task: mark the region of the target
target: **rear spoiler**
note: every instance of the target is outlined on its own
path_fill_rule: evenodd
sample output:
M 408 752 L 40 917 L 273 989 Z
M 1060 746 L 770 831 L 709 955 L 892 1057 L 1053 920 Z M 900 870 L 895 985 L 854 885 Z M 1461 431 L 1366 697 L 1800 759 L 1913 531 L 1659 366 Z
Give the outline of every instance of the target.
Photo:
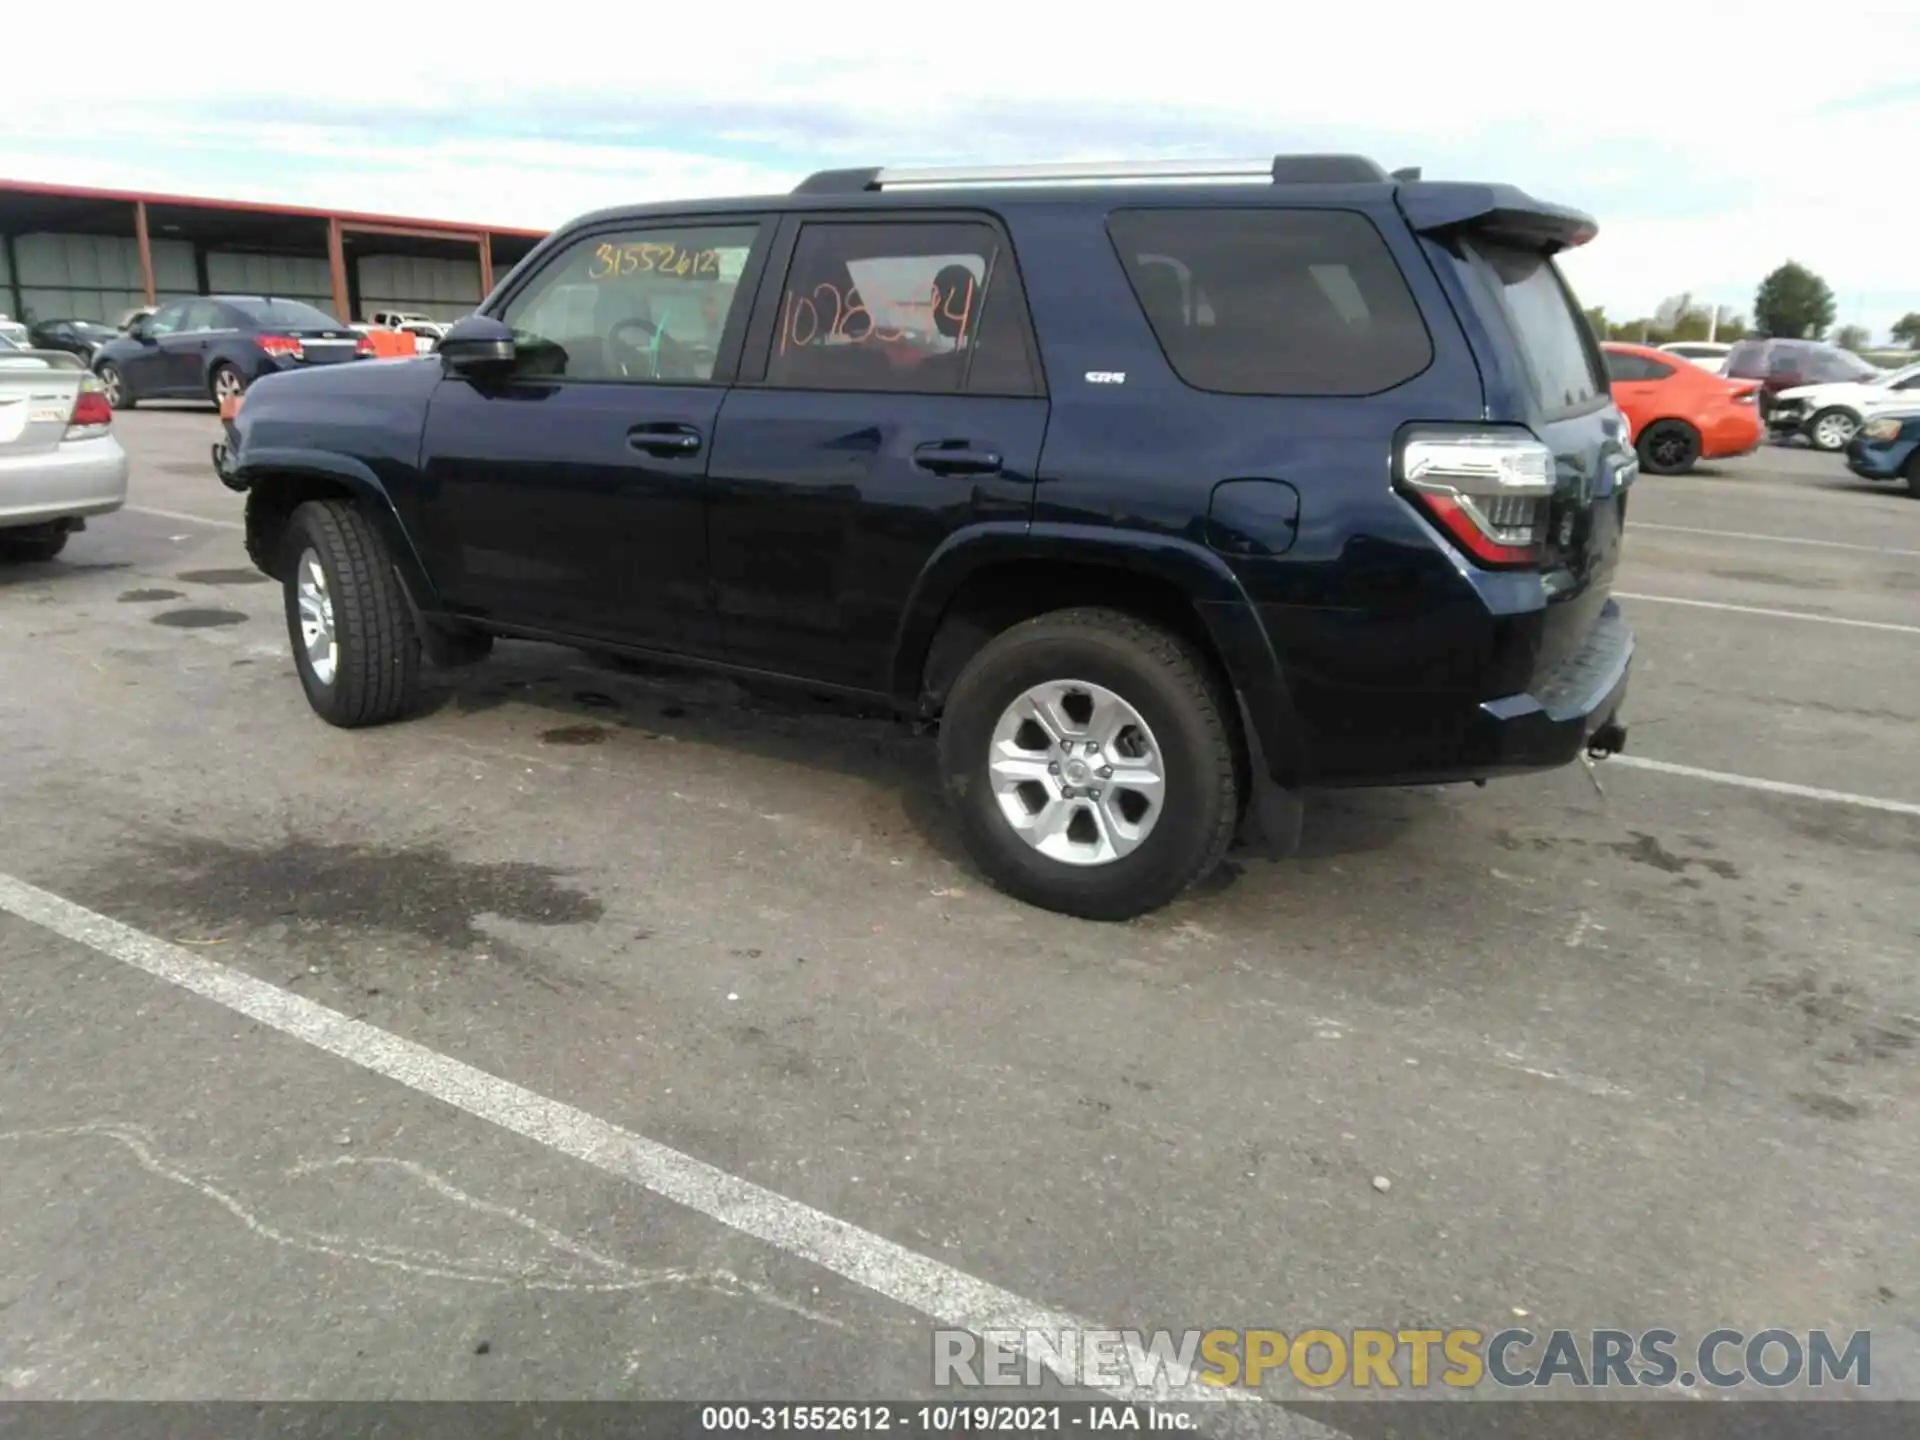
M 1415 181 L 1397 186 L 1396 200 L 1403 215 L 1417 232 L 1436 236 L 1470 230 L 1550 253 L 1586 244 L 1598 234 L 1597 221 L 1581 211 L 1540 201 L 1512 186 L 1467 183 Z

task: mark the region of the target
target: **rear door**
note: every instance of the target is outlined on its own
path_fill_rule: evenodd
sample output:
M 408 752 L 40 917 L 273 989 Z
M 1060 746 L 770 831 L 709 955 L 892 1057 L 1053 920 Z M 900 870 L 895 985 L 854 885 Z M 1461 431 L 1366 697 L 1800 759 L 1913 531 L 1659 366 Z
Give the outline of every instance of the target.
M 1549 606 L 1538 666 L 1547 670 L 1579 648 L 1607 600 L 1623 534 L 1631 456 L 1621 443 L 1602 356 L 1574 298 L 1548 251 L 1490 235 L 1468 233 L 1448 244 L 1463 273 L 1470 302 L 1504 354 L 1517 356 L 1519 374 L 1488 384 L 1489 419 L 1527 425 L 1554 456 L 1555 492 L 1548 519 L 1544 567 Z
M 442 596 L 458 611 L 530 629 L 700 655 L 716 645 L 709 581 L 704 482 L 715 441 L 715 423 L 738 355 L 750 292 L 773 225 L 757 215 L 635 223 L 591 232 L 556 253 L 520 283 L 497 313 L 517 334 L 519 358 L 512 372 L 494 379 L 447 378 L 432 395 L 422 445 L 423 484 L 411 527 Z
M 729 654 L 743 663 L 852 689 L 884 691 L 900 616 L 927 561 L 953 531 L 986 520 L 1028 521 L 1048 409 L 1017 264 L 1000 224 L 979 213 L 815 215 L 787 220 L 756 309 L 751 350 L 721 412 L 710 480 L 715 596 Z
M 199 395 L 204 393 L 213 345 L 231 331 L 232 319 L 216 301 L 202 298 L 188 302 L 178 329 L 159 342 L 165 358 L 163 365 L 164 382 L 169 393 L 181 395 Z

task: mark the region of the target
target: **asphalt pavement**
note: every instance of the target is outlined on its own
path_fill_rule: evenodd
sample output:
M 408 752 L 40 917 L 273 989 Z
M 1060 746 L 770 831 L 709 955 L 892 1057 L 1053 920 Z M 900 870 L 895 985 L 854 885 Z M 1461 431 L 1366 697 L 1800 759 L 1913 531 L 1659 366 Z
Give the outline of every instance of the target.
M 434 681 L 430 713 L 403 725 L 349 734 L 312 718 L 293 674 L 278 591 L 247 564 L 235 497 L 209 471 L 214 416 L 185 407 L 117 417 L 133 466 L 129 507 L 76 537 L 61 560 L 0 575 L 0 1397 L 77 1399 L 899 1398 L 932 1395 L 930 1316 L 1061 1316 L 1146 1328 L 1407 1326 L 1872 1329 L 1875 1393 L 1920 1395 L 1920 1031 L 1919 502 L 1851 479 L 1836 458 L 1783 448 L 1636 487 L 1618 588 L 1639 634 L 1628 758 L 1477 789 L 1397 789 L 1313 797 L 1301 856 L 1275 863 L 1241 854 L 1201 891 L 1141 921 L 1099 926 L 1025 908 L 983 885 L 937 802 L 929 746 L 883 718 L 524 644 Z

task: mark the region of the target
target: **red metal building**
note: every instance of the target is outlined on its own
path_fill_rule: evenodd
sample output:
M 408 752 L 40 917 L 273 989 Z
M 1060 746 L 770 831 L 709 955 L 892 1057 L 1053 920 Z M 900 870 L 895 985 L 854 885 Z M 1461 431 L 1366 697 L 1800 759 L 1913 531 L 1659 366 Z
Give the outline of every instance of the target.
M 191 293 L 270 293 L 309 300 L 349 321 L 377 309 L 413 310 L 447 318 L 471 310 L 491 290 L 495 278 L 530 251 L 544 231 L 204 198 L 93 189 L 0 179 L 0 308 L 18 319 L 84 318 L 114 323 L 129 308 Z

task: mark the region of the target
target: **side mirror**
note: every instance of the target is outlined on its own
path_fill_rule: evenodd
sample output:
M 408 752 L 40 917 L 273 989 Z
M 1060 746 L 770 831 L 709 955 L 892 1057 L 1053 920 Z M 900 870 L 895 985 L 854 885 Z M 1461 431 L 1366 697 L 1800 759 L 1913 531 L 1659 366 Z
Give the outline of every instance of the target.
M 472 315 L 459 320 L 446 332 L 437 349 L 444 369 L 449 374 L 465 376 L 498 371 L 512 366 L 517 355 L 511 328 L 491 316 Z

